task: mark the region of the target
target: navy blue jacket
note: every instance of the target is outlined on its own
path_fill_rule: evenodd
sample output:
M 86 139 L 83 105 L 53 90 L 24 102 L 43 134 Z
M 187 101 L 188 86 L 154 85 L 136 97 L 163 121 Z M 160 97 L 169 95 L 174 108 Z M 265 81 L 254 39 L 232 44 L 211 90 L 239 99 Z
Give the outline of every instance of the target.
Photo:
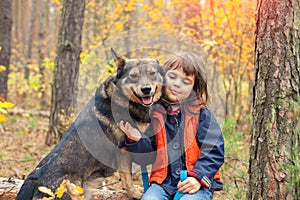
M 198 179 L 203 186 L 218 190 L 222 189 L 222 183 L 218 180 L 213 179 L 214 175 L 224 163 L 224 142 L 221 130 L 212 112 L 206 108 L 202 108 L 200 112 L 197 128 L 197 142 L 200 149 L 200 153 L 199 158 L 196 162 L 192 171 L 188 174 Z M 174 194 L 177 190 L 177 184 L 179 180 L 179 173 L 181 169 L 185 169 L 185 160 L 183 136 L 184 124 L 184 112 L 173 116 L 166 115 L 164 116 L 168 143 L 168 156 L 169 160 L 168 173 L 167 177 L 161 185 L 170 195 Z M 143 165 L 147 165 L 153 163 L 156 157 L 156 152 L 155 135 L 153 135 L 153 129 L 150 125 L 146 132 L 138 142 L 132 142 L 127 140 L 125 143 L 128 151 L 134 152 L 133 157 L 134 162 Z

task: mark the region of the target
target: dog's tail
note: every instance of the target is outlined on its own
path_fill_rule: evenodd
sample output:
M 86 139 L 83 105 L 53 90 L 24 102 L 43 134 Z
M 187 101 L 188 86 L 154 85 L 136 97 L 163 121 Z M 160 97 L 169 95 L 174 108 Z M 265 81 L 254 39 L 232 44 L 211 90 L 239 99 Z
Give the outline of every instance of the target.
M 27 179 L 26 179 L 23 184 L 16 198 L 16 200 L 32 200 L 34 195 L 34 192 L 36 188 L 36 184 L 37 185 L 35 180 Z

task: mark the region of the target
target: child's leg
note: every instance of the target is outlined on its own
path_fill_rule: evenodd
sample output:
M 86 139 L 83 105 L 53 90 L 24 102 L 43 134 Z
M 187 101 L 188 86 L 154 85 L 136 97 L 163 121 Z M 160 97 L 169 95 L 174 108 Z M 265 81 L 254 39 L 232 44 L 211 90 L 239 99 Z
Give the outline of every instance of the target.
M 169 196 L 160 185 L 153 183 L 143 195 L 141 200 L 168 200 L 170 197 Z
M 212 200 L 213 196 L 213 190 L 208 189 L 208 188 L 201 187 L 199 191 L 193 194 L 185 194 L 179 199 L 182 200 Z

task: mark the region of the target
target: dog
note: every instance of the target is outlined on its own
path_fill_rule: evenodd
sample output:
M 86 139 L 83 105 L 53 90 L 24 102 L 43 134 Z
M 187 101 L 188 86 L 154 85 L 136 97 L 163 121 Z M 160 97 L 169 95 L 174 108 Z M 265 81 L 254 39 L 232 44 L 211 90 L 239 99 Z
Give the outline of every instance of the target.
M 48 196 L 39 191 L 38 186 L 44 186 L 54 191 L 58 188 L 63 180 L 69 180 L 76 185 L 84 188 L 84 195 L 85 199 L 92 199 L 92 189 L 97 187 L 97 180 L 102 177 L 112 176 L 116 169 L 119 171 L 122 183 L 128 195 L 135 199 L 139 199 L 143 195 L 132 187 L 131 170 L 132 161 L 129 153 L 123 150 L 125 138 L 125 134 L 120 130 L 117 124 L 121 120 L 127 121 L 135 125 L 142 133 L 146 129 L 150 122 L 149 111 L 153 103 L 160 99 L 163 82 L 164 70 L 157 60 L 144 58 L 138 59 L 129 59 L 123 56 L 118 56 L 116 52 L 112 48 L 112 52 L 117 68 L 116 73 L 107 78 L 97 89 L 94 96 L 79 114 L 66 132 L 61 140 L 54 148 L 37 166 L 28 176 L 25 180 L 15 200 L 23 200 L 40 199 Z M 62 199 L 66 200 L 71 198 L 68 194 L 63 194 Z

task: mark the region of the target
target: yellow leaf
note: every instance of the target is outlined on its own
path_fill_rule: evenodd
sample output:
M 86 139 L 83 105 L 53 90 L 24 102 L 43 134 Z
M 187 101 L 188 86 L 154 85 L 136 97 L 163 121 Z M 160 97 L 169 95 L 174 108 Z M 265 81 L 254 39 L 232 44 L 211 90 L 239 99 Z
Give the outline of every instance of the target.
M 79 194 L 83 194 L 84 192 L 84 191 L 81 187 L 77 186 L 76 185 L 75 189 Z
M 7 121 L 7 120 L 6 116 L 1 113 L 0 114 L 0 122 L 4 122 Z
M 1 72 L 6 70 L 6 67 L 4 65 L 0 65 L 0 74 Z
M 61 198 L 63 195 L 65 191 L 65 187 L 64 184 L 61 184 L 59 188 L 57 189 L 56 194 L 58 198 Z
M 52 0 L 53 2 L 54 3 L 60 6 L 61 5 L 62 5 L 60 0 Z
M 96 2 L 88 2 L 87 7 L 92 7 L 96 6 Z
M 148 11 L 152 9 L 151 7 L 147 5 L 143 5 L 142 10 L 147 11 Z
M 154 1 L 154 4 L 155 6 L 160 8 L 163 7 L 163 2 L 161 1 Z
M 66 190 L 66 184 L 67 184 L 71 181 L 67 180 L 63 180 L 56 192 L 57 197 L 61 198 Z
M 54 193 L 50 190 L 52 189 L 48 189 L 47 187 L 41 186 L 37 188 L 39 189 L 38 190 L 43 193 L 47 194 L 52 197 L 55 197 Z
M 14 106 L 14 104 L 10 102 L 5 102 L 7 101 L 4 102 L 0 102 L 0 108 L 13 108 Z
M 115 22 L 115 24 L 114 24 L 117 30 L 123 30 L 123 23 L 121 22 Z

